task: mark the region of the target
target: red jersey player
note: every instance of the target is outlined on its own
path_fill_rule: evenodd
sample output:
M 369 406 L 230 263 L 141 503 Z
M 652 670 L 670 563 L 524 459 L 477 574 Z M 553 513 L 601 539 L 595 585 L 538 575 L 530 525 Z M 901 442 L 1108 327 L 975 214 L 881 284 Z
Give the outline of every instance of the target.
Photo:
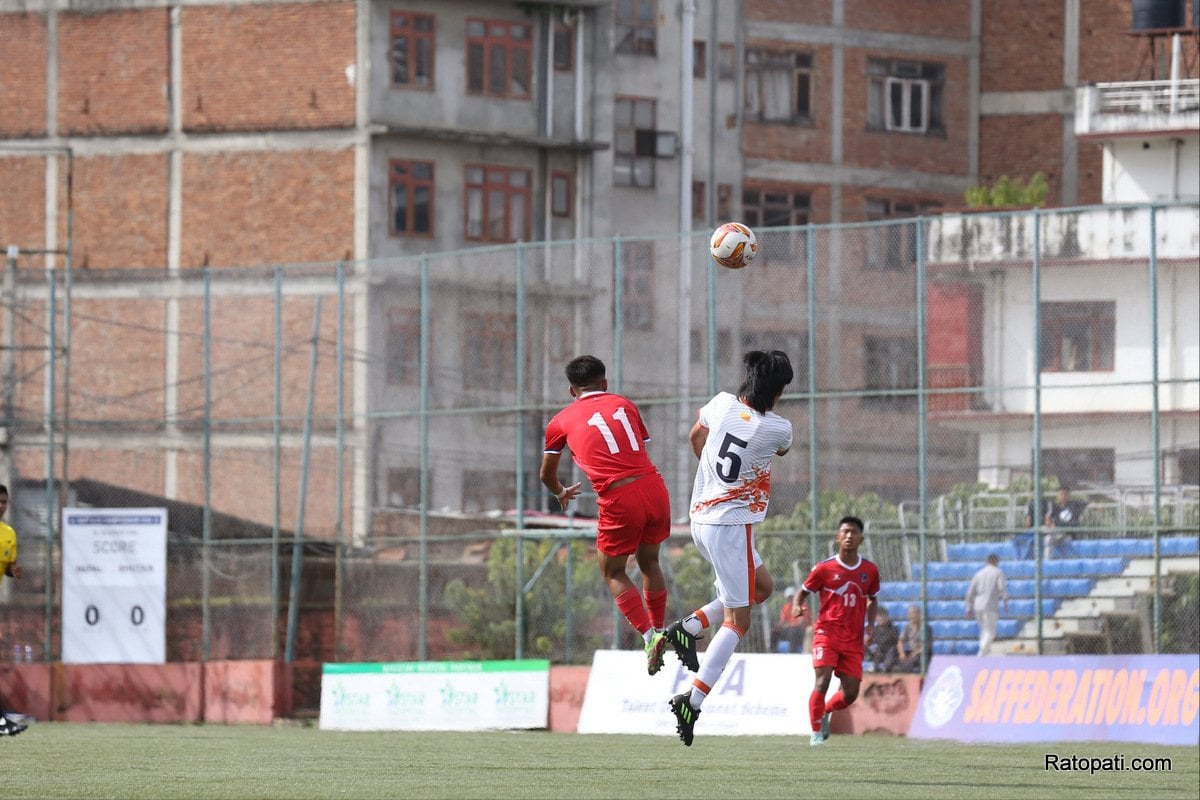
M 863 536 L 863 521 L 853 515 L 840 519 L 836 536 L 838 554 L 815 565 L 798 593 L 793 598 L 793 614 L 805 621 L 810 613 L 805 599 L 811 594 L 819 595 L 820 609 L 813 636 L 813 663 L 815 674 L 815 686 L 809 701 L 812 730 L 810 745 L 821 745 L 827 740 L 832 712 L 847 707 L 856 700 L 862 678 L 864 646 L 873 635 L 880 579 L 876 565 L 857 555 Z M 834 671 L 838 675 L 842 687 L 827 703 L 825 697 Z
M 665 622 L 667 590 L 659 562 L 660 545 L 670 534 L 670 503 L 665 483 L 644 448 L 650 438 L 635 403 L 621 396 L 608 392 L 605 365 L 595 356 L 583 355 L 570 361 L 565 369 L 573 402 L 551 419 L 546 429 L 543 459 L 539 476 L 563 508 L 580 493 L 580 482 L 564 487 L 556 475 L 564 446 L 569 448 L 576 463 L 589 478 L 598 497 L 597 546 L 600 569 L 620 611 L 645 640 L 648 671 L 651 676 L 660 670 L 667 641 L 661 632 Z M 635 555 L 642 577 L 646 603 L 625 570 L 629 555 Z

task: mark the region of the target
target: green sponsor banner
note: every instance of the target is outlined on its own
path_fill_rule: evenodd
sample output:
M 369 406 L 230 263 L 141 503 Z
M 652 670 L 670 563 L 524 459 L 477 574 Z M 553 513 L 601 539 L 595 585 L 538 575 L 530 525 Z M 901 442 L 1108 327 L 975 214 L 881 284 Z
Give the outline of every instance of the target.
M 327 663 L 323 664 L 323 675 L 406 674 L 492 673 L 505 672 L 530 672 L 549 671 L 550 662 L 546 660 L 526 659 L 522 660 L 472 662 L 395 662 Z

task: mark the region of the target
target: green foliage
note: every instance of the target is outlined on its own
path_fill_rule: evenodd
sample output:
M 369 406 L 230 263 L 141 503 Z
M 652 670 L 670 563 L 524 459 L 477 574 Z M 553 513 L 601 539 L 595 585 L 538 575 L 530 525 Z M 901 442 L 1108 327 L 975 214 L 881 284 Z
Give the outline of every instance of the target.
M 566 587 L 566 548 L 556 548 L 555 540 L 525 541 L 523 572 L 526 583 L 536 574 L 537 578 L 524 596 L 525 644 L 524 658 L 548 658 L 559 663 L 564 661 L 568 637 L 576 657 L 590 660 L 592 651 L 604 646 L 603 636 L 587 631 L 599 614 L 610 609 L 611 601 L 597 568 L 593 550 L 588 542 L 569 541 L 573 568 L 570 591 Z M 459 578 L 447 584 L 444 595 L 447 606 L 462 624 L 446 631 L 447 640 L 462 648 L 464 656 L 492 659 L 512 659 L 516 651 L 516 541 L 504 537 L 493 543 L 488 556 L 488 581 L 483 587 L 471 587 Z M 571 623 L 574 630 L 567 631 L 567 603 L 572 607 Z
M 1173 582 L 1173 592 L 1164 592 L 1163 599 L 1162 630 L 1162 652 L 1170 654 L 1190 654 L 1200 652 L 1200 574 L 1193 573 L 1176 575 Z
M 1040 170 L 1025 183 L 1011 179 L 1006 175 L 1001 175 L 991 187 L 982 185 L 970 187 L 966 191 L 964 197 L 969 208 L 1043 207 L 1049 192 L 1049 183 L 1047 177 Z

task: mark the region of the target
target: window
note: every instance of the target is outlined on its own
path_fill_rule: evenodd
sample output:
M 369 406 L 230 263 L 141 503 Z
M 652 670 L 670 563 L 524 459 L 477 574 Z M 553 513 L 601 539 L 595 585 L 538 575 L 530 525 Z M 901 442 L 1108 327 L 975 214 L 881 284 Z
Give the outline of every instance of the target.
M 806 391 L 808 382 L 808 335 L 791 330 L 749 330 L 743 332 L 741 353 L 751 350 L 779 350 L 787 354 L 793 368 L 794 380 L 784 392 Z
M 746 224 L 753 228 L 806 225 L 810 218 L 810 195 L 804 192 L 770 188 L 743 187 L 743 218 Z
M 434 16 L 404 12 L 392 12 L 390 24 L 392 83 L 396 88 L 422 89 L 433 90 L 435 42 Z
M 1101 302 L 1050 302 L 1041 304 L 1041 369 L 1045 372 L 1113 371 L 1114 365 L 1115 301 Z
M 387 493 L 386 506 L 391 507 L 417 507 L 420 503 L 420 477 L 419 470 L 415 468 L 387 468 Z
M 652 242 L 623 242 L 622 247 L 623 273 L 623 319 L 625 328 L 635 330 L 651 330 L 654 326 L 654 250 Z
M 868 95 L 868 129 L 913 133 L 940 132 L 944 130 L 942 115 L 942 101 L 945 69 L 943 65 L 889 60 L 871 59 L 868 63 L 869 88 Z
M 415 309 L 392 308 L 388 312 L 387 318 L 388 330 L 386 344 L 386 376 L 388 384 L 417 384 L 420 379 L 420 312 Z
M 914 390 L 918 388 L 917 363 L 917 349 L 915 339 L 906 337 L 888 337 L 866 336 L 864 342 L 865 388 L 870 391 L 890 392 Z M 897 410 L 910 409 L 916 402 L 916 394 L 887 394 L 862 398 L 864 405 Z
M 560 217 L 570 217 L 572 201 L 572 178 L 570 173 L 559 171 L 554 171 L 551 177 L 551 211 L 553 216 Z
M 721 80 L 732 80 L 735 76 L 736 50 L 733 44 L 719 44 L 718 51 L 718 78 Z
M 570 71 L 573 67 L 573 39 L 574 29 L 566 24 L 557 23 L 554 30 L 553 45 L 554 49 L 553 58 L 554 70 L 559 71 Z
M 657 145 L 656 124 L 656 101 L 652 99 L 619 97 L 615 100 L 614 119 L 614 185 L 647 188 L 653 188 L 655 184 L 655 158 Z
M 527 100 L 531 95 L 531 28 L 528 24 L 494 20 L 467 19 L 467 93 Z
M 510 509 L 515 501 L 516 491 L 514 471 L 482 470 L 464 470 L 463 475 L 462 502 L 462 511 L 475 513 L 494 510 Z
M 475 241 L 504 242 L 528 240 L 531 203 L 531 172 L 527 169 L 472 165 L 465 169 L 466 205 L 465 238 Z
M 430 162 L 410 161 L 390 161 L 389 166 L 390 231 L 393 236 L 431 236 L 433 232 L 434 163 Z
M 722 183 L 717 185 L 717 193 L 715 215 L 718 220 L 728 220 L 732 215 L 731 205 L 733 188 L 731 184 Z M 693 200 L 692 207 L 694 221 L 703 222 L 706 216 L 707 200 L 707 184 L 703 181 L 694 181 L 692 195 Z
M 615 31 L 616 53 L 656 56 L 657 18 L 657 0 L 617 0 L 615 11 Z
M 1080 484 L 1088 483 L 1099 484 L 1112 484 L 1115 479 L 1115 451 L 1110 448 L 1058 448 L 1042 450 L 1041 472 L 1043 477 L 1054 476 L 1058 478 L 1060 485 L 1075 487 Z
M 705 79 L 706 75 L 706 43 L 703 41 L 694 41 L 693 46 L 693 77 L 697 79 Z
M 917 225 L 913 223 L 871 226 L 867 230 L 867 251 L 866 264 L 869 270 L 901 270 L 915 267 L 917 255 Z M 868 220 L 876 221 L 913 218 L 940 208 L 940 203 L 895 202 L 887 200 L 867 199 L 866 215 Z
M 748 120 L 763 122 L 811 123 L 812 54 L 788 51 L 776 51 L 753 48 L 745 52 L 745 115 Z
M 1176 478 L 1174 482 L 1178 484 L 1193 485 L 1200 484 L 1200 449 L 1192 448 L 1190 449 L 1181 449 L 1178 453 Z
M 463 359 L 462 384 L 464 389 L 515 389 L 516 353 L 516 315 L 499 313 L 466 313 L 463 319 L 463 334 L 462 347 Z

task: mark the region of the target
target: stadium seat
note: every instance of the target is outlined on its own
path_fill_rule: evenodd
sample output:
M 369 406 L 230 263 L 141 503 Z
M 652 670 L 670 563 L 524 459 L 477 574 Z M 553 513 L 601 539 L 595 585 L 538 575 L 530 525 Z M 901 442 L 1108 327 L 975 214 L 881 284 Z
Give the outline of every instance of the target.
M 893 582 L 887 581 L 882 583 L 879 594 L 876 596 L 881 600 L 907 600 L 909 601 L 919 599 L 920 595 L 920 582 Z
M 932 647 L 934 655 L 953 655 L 955 652 L 955 642 L 952 640 L 940 641 L 935 639 Z
M 1023 620 L 1009 619 L 1000 619 L 997 625 L 997 636 L 1000 638 L 1012 638 L 1018 634 L 1023 624 Z
M 954 653 L 957 655 L 972 656 L 978 654 L 979 644 L 977 640 L 971 640 L 965 639 L 954 642 Z
M 1200 537 L 1192 536 L 1173 536 L 1171 537 L 1163 537 L 1160 541 L 1160 554 L 1164 557 L 1183 557 L 1200 555 Z

